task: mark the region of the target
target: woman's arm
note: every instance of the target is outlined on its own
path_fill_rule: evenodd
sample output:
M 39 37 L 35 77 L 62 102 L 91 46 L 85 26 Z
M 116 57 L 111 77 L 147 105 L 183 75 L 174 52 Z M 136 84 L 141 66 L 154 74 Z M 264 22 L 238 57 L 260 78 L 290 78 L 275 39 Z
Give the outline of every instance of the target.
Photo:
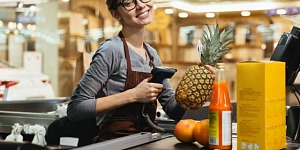
M 163 83 L 164 86 L 162 92 L 159 94 L 158 99 L 162 107 L 165 112 L 170 118 L 175 120 L 178 121 L 181 119 L 186 111 L 186 109 L 182 108 L 177 102 L 175 98 L 175 92 L 172 87 L 168 79 L 166 79 Z
M 97 99 L 96 108 L 96 113 L 99 114 L 112 110 L 127 104 L 137 102 L 144 103 L 148 103 L 156 100 L 157 98 L 158 93 L 162 92 L 163 85 L 161 84 L 152 83 L 148 83 L 148 79 L 145 79 L 138 85 L 134 88 L 120 93 L 105 97 L 102 97 Z

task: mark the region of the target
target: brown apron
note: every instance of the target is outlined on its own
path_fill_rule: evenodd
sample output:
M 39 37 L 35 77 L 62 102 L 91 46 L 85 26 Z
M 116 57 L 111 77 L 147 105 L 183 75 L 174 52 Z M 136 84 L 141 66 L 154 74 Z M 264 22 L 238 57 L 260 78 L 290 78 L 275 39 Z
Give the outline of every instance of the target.
M 131 103 L 116 109 L 111 117 L 108 118 L 108 120 L 101 129 L 101 130 L 95 142 L 98 142 L 112 139 L 132 134 L 140 132 L 152 132 L 153 128 L 148 124 L 145 118 L 142 114 L 142 109 L 143 103 Z M 127 79 L 126 79 L 124 91 L 135 87 L 142 81 L 147 78 L 151 77 L 151 73 L 132 71 L 130 58 L 128 46 L 122 33 L 120 31 L 119 35 L 124 45 L 125 57 L 127 61 Z M 145 111 L 150 117 L 153 122 L 155 118 L 156 114 L 157 101 L 151 103 L 145 104 Z M 154 68 L 153 62 L 153 58 L 150 53 L 145 44 L 144 43 L 144 47 L 150 59 L 150 66 Z

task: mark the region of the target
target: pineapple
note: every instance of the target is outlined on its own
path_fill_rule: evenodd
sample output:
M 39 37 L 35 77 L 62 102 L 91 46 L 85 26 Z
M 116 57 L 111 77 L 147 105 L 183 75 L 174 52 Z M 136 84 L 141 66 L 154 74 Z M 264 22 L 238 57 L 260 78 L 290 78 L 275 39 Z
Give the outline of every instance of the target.
M 205 43 L 198 43 L 198 50 L 201 60 L 201 66 L 197 65 L 190 66 L 185 73 L 179 83 L 177 88 L 175 92 L 176 99 L 179 104 L 184 108 L 189 109 L 198 109 L 207 101 L 210 96 L 212 89 L 214 78 L 211 72 L 204 67 L 204 65 L 209 65 L 214 66 L 221 61 L 225 53 L 231 48 L 226 47 L 235 40 L 229 36 L 233 31 L 233 29 L 224 29 L 220 34 L 219 27 L 218 23 L 212 28 L 207 24 L 208 33 L 204 31 L 203 36 Z

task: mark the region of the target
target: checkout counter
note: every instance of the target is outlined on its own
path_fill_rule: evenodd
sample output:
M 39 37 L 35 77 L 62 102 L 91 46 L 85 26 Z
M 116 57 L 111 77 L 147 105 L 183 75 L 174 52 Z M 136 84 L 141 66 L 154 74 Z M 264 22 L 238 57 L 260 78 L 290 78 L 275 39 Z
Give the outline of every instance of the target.
M 182 143 L 175 138 L 173 134 L 165 133 L 151 133 L 145 132 L 107 141 L 88 145 L 79 147 L 63 146 L 53 146 L 49 145 L 44 147 L 29 143 L 31 141 L 20 143 L 16 142 L 12 142 L 0 141 L 0 149 L 13 150 L 17 149 L 30 150 L 41 150 L 64 149 L 87 150 L 102 149 L 109 150 L 107 149 L 116 150 L 121 149 L 144 150 L 160 149 L 165 150 L 174 150 L 178 149 L 193 150 L 197 149 L 204 150 L 209 148 L 204 147 L 196 142 L 192 144 L 186 144 Z M 55 120 L 61 117 L 61 112 L 59 112 L 57 108 L 60 106 L 68 103 L 68 99 L 55 99 L 51 100 L 37 100 L 15 101 L 2 101 L 0 104 L 0 133 L 10 133 L 12 128 L 11 127 L 16 123 L 33 125 L 35 124 L 39 124 L 43 126 L 47 129 L 50 124 Z M 182 118 L 192 118 L 198 120 L 206 119 L 208 111 L 208 105 L 204 105 L 201 109 L 188 111 Z M 164 128 L 174 128 L 176 123 L 174 121 L 163 118 L 158 117 L 157 121 L 160 126 Z M 300 143 L 293 143 L 287 142 L 287 150 L 295 150 L 300 147 Z M 236 144 L 237 139 L 235 134 L 233 134 L 232 142 L 233 144 L 233 149 L 236 149 Z M 236 115 L 236 103 L 232 103 L 233 107 L 233 116 L 237 116 Z M 233 122 L 236 122 L 236 118 L 233 117 Z

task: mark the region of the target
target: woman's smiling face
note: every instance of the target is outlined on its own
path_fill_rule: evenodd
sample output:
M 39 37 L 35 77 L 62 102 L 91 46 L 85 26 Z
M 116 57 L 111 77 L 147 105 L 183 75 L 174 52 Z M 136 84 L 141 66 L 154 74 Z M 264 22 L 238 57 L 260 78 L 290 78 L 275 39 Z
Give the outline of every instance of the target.
M 125 26 L 143 27 L 148 24 L 153 20 L 153 10 L 154 12 L 153 4 L 153 0 L 148 1 L 150 2 L 144 3 L 139 0 L 136 0 L 136 7 L 133 9 L 129 11 L 125 10 L 123 6 L 124 5 L 119 5 L 116 9 L 119 13 L 119 19 L 122 25 Z M 119 0 L 120 3 L 123 0 Z

